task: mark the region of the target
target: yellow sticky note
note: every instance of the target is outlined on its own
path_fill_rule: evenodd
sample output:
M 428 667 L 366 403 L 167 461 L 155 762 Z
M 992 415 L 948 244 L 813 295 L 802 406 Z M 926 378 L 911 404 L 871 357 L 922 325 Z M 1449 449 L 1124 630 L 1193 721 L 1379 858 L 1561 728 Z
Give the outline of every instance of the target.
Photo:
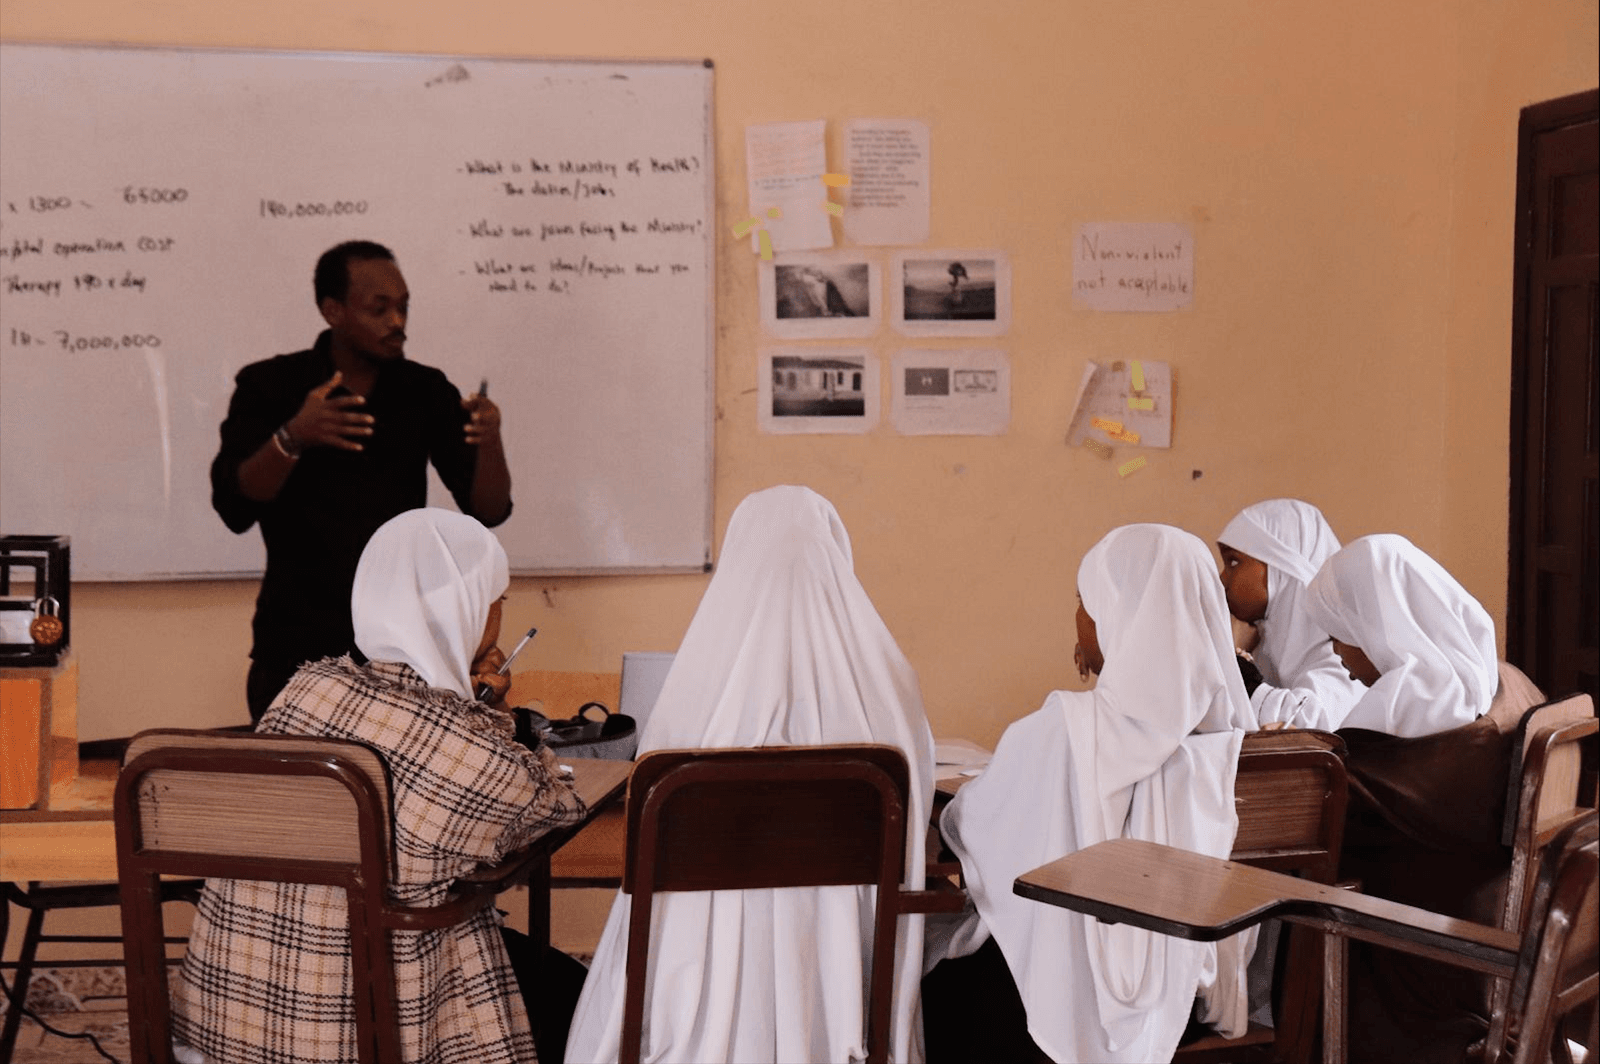
M 766 212 L 766 216 L 771 219 L 780 219 L 782 216 L 781 209 L 776 206 L 771 206 Z
M 1090 451 L 1102 459 L 1109 459 L 1113 453 L 1112 448 L 1105 444 L 1091 438 L 1086 437 L 1082 442 L 1082 446 Z
M 1131 377 L 1132 389 L 1135 391 L 1144 391 L 1146 386 L 1145 377 L 1142 362 L 1134 359 L 1131 363 Z
M 833 187 L 843 187 L 850 185 L 850 179 L 848 175 L 832 173 L 825 173 L 822 179 L 826 186 Z
M 831 201 L 826 201 L 823 206 L 825 211 L 830 214 L 836 216 L 842 216 L 844 209 L 842 205 Z
M 770 237 L 767 231 L 763 229 L 758 234 L 760 257 L 764 260 L 770 261 L 773 257 L 773 251 Z
M 1118 432 L 1108 432 L 1108 436 L 1116 441 L 1131 444 L 1136 444 L 1140 442 L 1140 436 L 1138 432 L 1131 430 L 1125 429 Z
M 1124 478 L 1141 469 L 1147 464 L 1147 457 L 1140 456 L 1125 463 L 1117 468 L 1117 472 L 1119 476 Z
M 1143 411 L 1154 411 L 1154 399 L 1146 397 L 1142 398 L 1130 397 L 1127 401 L 1127 405 L 1130 410 Z
M 733 232 L 735 236 L 741 238 L 747 234 L 751 229 L 761 223 L 757 218 L 751 217 L 733 226 Z
M 1091 427 L 1104 431 L 1109 434 L 1113 434 L 1122 432 L 1124 427 L 1122 422 L 1110 419 L 1099 417 L 1093 417 L 1091 420 Z

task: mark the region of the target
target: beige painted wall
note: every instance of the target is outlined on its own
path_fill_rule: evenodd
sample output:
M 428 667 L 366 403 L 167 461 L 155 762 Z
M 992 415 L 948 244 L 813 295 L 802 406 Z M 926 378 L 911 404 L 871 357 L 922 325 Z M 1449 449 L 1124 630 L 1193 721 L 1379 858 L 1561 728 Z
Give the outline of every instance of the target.
M 861 578 L 918 670 L 934 730 L 990 742 L 1055 686 L 1074 686 L 1069 625 L 1077 560 L 1107 528 L 1130 521 L 1167 520 L 1210 539 L 1239 507 L 1267 495 L 1296 494 L 1321 504 L 1342 536 L 1399 530 L 1440 556 L 1498 616 L 1503 615 L 1512 185 L 1518 108 L 1598 82 L 1593 0 L 1357 0 L 1337 5 L 1257 0 L 1091 4 L 1068 0 L 862 0 L 783 4 L 761 0 L 592 0 L 580 5 L 477 0 L 285 0 L 4 0 L 0 38 L 38 40 L 609 57 L 711 57 L 715 62 L 720 227 L 743 216 L 743 133 L 746 123 L 826 117 L 833 132 L 849 117 L 922 117 L 933 127 L 933 245 L 1004 248 L 1015 269 L 1012 430 L 994 439 L 898 437 L 887 424 L 867 437 L 764 438 L 755 430 L 755 259 L 730 235 L 718 249 L 717 530 L 748 491 L 779 482 L 806 482 L 834 500 L 852 533 Z M 80 586 L 75 592 L 84 738 L 126 734 L 145 726 L 240 722 L 253 585 L 220 583 Z M 675 647 L 705 583 L 700 576 L 517 580 L 506 624 L 541 628 L 531 668 L 614 669 L 623 650 Z M 1172 315 L 1097 315 L 1070 304 L 1067 240 L 1077 222 L 1178 219 L 1196 228 L 1198 293 L 1192 310 Z M 1179 373 L 1175 446 L 1124 482 L 1102 461 L 1063 446 L 1066 414 L 1084 358 L 1167 358 Z M 875 343 L 884 365 L 899 343 L 885 330 Z M 234 351 L 239 364 L 270 353 Z

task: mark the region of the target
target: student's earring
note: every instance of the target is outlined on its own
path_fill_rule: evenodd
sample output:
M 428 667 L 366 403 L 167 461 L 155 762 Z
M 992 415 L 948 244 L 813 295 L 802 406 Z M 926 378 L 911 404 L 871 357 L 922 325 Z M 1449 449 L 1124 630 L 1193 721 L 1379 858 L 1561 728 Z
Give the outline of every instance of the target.
M 1074 661 L 1079 675 L 1080 681 L 1087 683 L 1090 677 L 1089 671 L 1084 658 L 1083 648 L 1080 644 L 1076 644 L 1074 652 Z

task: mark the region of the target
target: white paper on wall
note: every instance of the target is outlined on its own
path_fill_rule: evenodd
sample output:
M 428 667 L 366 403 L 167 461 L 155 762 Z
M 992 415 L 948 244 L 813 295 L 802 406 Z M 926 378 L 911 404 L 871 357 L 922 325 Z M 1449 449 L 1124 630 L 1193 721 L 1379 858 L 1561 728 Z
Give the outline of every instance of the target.
M 930 207 L 929 166 L 929 129 L 925 122 L 907 119 L 857 119 L 846 124 L 845 132 L 849 185 L 848 208 L 843 216 L 844 233 L 857 245 L 904 245 L 925 243 L 928 239 Z
M 759 250 L 761 233 L 766 232 L 772 251 L 823 249 L 833 247 L 830 216 L 824 206 L 828 198 L 822 176 L 826 173 L 825 121 L 811 121 L 749 125 L 746 130 L 748 189 L 751 214 L 761 225 L 751 235 L 753 250 Z
M 1194 291 L 1194 242 L 1191 227 L 1178 223 L 1124 223 L 1104 222 L 1080 224 L 1074 237 L 1071 252 L 1074 299 L 1095 310 L 1131 312 L 1168 311 L 1184 309 L 1192 303 Z
M 1128 360 L 1105 363 L 1088 362 L 1081 380 L 1066 439 L 1070 446 L 1081 446 L 1088 440 L 1101 447 L 1122 445 L 1169 449 L 1171 442 L 1173 399 L 1173 378 L 1170 364 L 1161 361 Z
M 906 435 L 1001 435 L 1007 431 L 1010 414 L 1010 381 L 1008 357 L 1003 350 L 979 349 L 907 349 L 897 352 L 891 362 L 891 418 L 896 429 Z

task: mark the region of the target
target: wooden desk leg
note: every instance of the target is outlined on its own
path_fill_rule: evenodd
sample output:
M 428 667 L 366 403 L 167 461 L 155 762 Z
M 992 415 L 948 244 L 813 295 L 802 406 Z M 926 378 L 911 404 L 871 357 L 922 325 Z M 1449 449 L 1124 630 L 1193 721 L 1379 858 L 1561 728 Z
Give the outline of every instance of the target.
M 1323 937 L 1324 964 L 1322 1058 L 1325 1064 L 1346 1064 L 1346 1026 L 1347 1012 L 1346 989 L 1346 972 L 1348 949 L 1348 939 L 1341 935 L 1326 933 Z

